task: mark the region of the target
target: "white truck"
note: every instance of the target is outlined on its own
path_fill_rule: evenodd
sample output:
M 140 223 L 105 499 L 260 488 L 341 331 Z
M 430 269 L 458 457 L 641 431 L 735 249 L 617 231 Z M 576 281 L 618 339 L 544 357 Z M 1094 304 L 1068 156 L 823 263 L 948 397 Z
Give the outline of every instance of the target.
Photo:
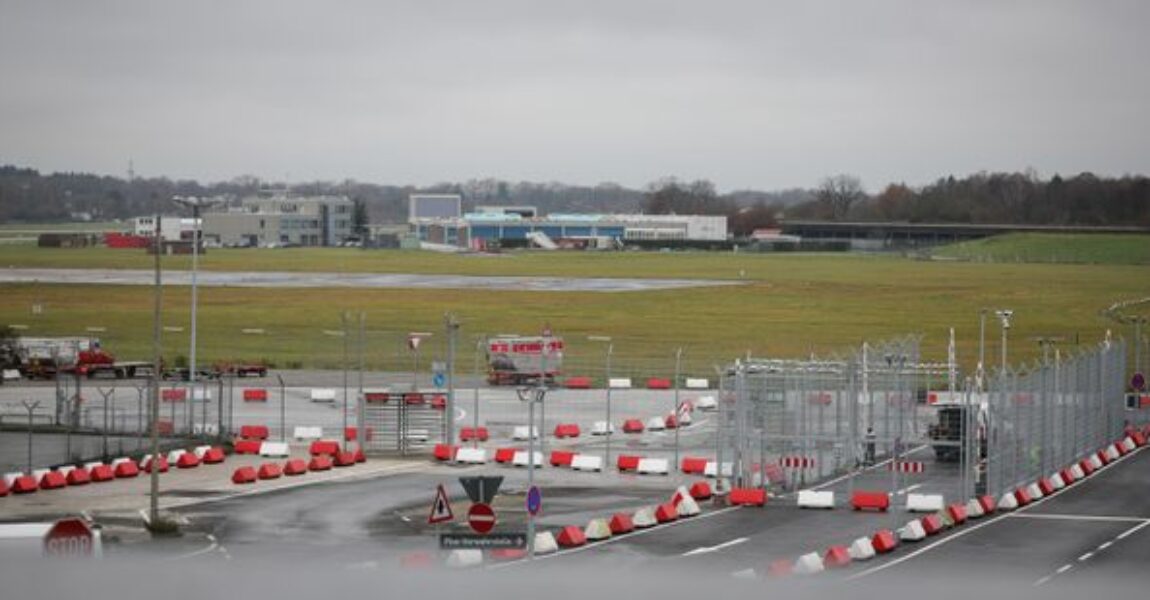
M 561 372 L 564 347 L 564 342 L 562 338 L 550 336 L 519 336 L 515 337 L 498 337 L 487 341 L 488 382 L 492 385 L 519 385 L 535 381 L 542 377 L 549 383 Z

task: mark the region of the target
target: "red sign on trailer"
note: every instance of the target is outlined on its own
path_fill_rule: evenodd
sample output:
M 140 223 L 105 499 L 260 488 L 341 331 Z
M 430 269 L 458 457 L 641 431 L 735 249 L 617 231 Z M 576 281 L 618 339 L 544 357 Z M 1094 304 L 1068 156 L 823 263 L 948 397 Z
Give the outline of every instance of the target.
M 468 511 L 468 522 L 470 526 L 476 533 L 483 534 L 489 533 L 494 527 L 496 523 L 496 517 L 494 512 L 490 505 L 481 503 L 474 503 Z
M 79 557 L 90 557 L 94 555 L 95 537 L 91 529 L 84 520 L 75 518 L 59 520 L 44 536 L 44 554 L 48 556 L 74 558 Z

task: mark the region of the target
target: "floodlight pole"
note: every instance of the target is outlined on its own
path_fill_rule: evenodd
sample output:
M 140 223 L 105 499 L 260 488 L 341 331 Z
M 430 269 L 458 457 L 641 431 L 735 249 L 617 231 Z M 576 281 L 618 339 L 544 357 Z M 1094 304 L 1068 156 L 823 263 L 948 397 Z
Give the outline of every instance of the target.
M 191 292 L 191 320 L 189 374 L 188 381 L 192 396 L 189 402 L 194 402 L 197 361 L 197 315 L 198 293 L 197 277 L 198 273 L 198 257 L 201 250 L 200 209 L 217 204 L 215 200 L 191 196 L 187 197 L 179 196 L 174 196 L 173 200 L 178 204 L 191 208 L 193 216 L 192 265 Z M 193 432 L 192 424 L 194 420 L 194 411 L 189 404 L 188 415 L 189 433 Z M 161 229 L 157 219 L 157 232 Z M 157 247 L 157 253 L 161 248 Z
M 161 308 L 162 304 L 161 261 L 162 246 L 161 235 L 161 216 L 157 201 L 153 242 L 154 260 L 153 316 L 153 362 L 150 405 L 150 451 L 153 457 L 159 456 L 159 442 L 160 382 L 162 366 L 162 321 Z M 159 523 L 159 469 L 153 467 L 150 471 L 149 494 L 149 523 Z
M 40 401 L 29 402 L 23 399 L 22 404 L 28 412 L 28 426 L 27 449 L 27 474 L 31 476 L 33 469 L 32 470 L 33 461 L 33 434 L 34 412 L 36 408 L 40 405 Z
M 674 391 L 673 402 L 674 406 L 671 415 L 675 425 L 674 436 L 674 459 L 673 464 L 678 468 L 679 463 L 680 441 L 680 431 L 682 424 L 679 415 L 679 406 L 681 363 L 683 348 L 679 347 L 676 352 L 674 383 L 675 387 Z

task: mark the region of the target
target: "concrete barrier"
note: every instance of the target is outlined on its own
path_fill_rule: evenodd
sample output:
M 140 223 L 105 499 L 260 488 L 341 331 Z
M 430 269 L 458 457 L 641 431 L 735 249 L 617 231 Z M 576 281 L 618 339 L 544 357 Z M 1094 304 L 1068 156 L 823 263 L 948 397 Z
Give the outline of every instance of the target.
M 527 467 L 529 458 L 527 451 L 523 450 L 524 451 L 516 451 L 512 461 L 512 465 L 518 467 Z M 544 456 L 542 452 L 536 451 L 535 450 L 533 460 L 535 467 L 542 467 L 544 463 Z
M 1057 472 L 1052 474 L 1047 478 L 1054 490 L 1060 490 L 1064 488 L 1066 484 L 1060 473 Z
M 908 522 L 904 527 L 899 530 L 899 538 L 904 541 L 909 541 L 914 542 L 924 540 L 927 534 L 920 520 L 915 519 Z
M 681 463 L 681 471 L 685 474 L 696 474 L 700 475 L 704 474 L 708 460 L 706 458 L 696 457 L 683 457 Z
M 754 506 L 764 506 L 766 502 L 766 491 L 760 488 L 732 488 L 728 495 L 728 502 L 733 505 Z
M 920 520 L 924 531 L 928 536 L 937 534 L 945 529 L 944 523 L 938 514 L 932 514 L 924 516 Z
M 721 473 L 717 462 L 713 461 L 708 461 L 704 468 L 704 475 L 711 478 L 720 477 L 729 477 L 733 476 L 733 463 L 725 462 L 722 465 Z
M 557 467 L 570 466 L 575 456 L 575 452 L 559 450 L 552 450 L 549 461 L 551 465 Z
M 282 475 L 282 471 L 279 465 L 275 463 L 262 463 L 257 470 L 257 475 L 259 479 L 264 480 L 277 479 Z
M 1080 464 L 1075 464 L 1070 467 L 1070 470 L 1077 481 L 1078 480 L 1085 478 L 1086 474 L 1083 468 Z
M 686 389 L 697 390 L 704 390 L 709 389 L 709 381 L 705 378 L 686 378 L 684 382 L 684 386 Z
M 531 438 L 538 439 L 539 435 L 538 428 L 534 427 L 529 428 L 528 426 L 515 426 L 513 429 L 511 439 L 517 441 L 526 441 Z
M 792 575 L 794 570 L 794 564 L 792 561 L 785 559 L 777 559 L 768 564 L 766 571 L 766 577 L 771 578 L 782 578 Z
M 799 490 L 797 497 L 797 507 L 804 508 L 834 509 L 835 504 L 834 491 Z
M 39 484 L 37 479 L 30 475 L 24 475 L 22 474 L 14 479 L 10 487 L 11 494 L 24 494 L 35 493 L 39 488 Z
M 245 402 L 268 402 L 268 391 L 264 388 L 248 388 L 242 390 L 242 400 Z
M 695 408 L 702 411 L 714 411 L 718 409 L 717 399 L 713 396 L 701 396 L 695 400 Z
M 641 434 L 645 429 L 641 420 L 637 419 L 628 419 L 625 420 L 622 428 L 624 433 L 629 434 Z
M 818 552 L 811 552 L 801 556 L 795 561 L 794 572 L 801 575 L 811 575 L 819 573 L 825 569 L 822 558 Z
M 1036 483 L 1036 484 L 1044 497 L 1051 495 L 1057 490 L 1052 480 L 1048 478 L 1040 478 Z
M 582 454 L 578 454 L 573 459 L 570 466 L 573 470 L 580 471 L 590 471 L 597 472 L 602 470 L 603 460 L 601 456 Z
M 1121 455 L 1115 444 L 1112 444 L 1105 449 L 1105 456 L 1111 461 L 1117 460 Z
M 633 526 L 637 529 L 643 529 L 651 527 L 657 524 L 653 507 L 642 507 L 633 514 L 632 519 Z
M 40 489 L 45 490 L 59 489 L 67 486 L 67 480 L 64 475 L 57 471 L 49 471 L 40 478 L 39 483 Z
M 676 507 L 679 517 L 692 517 L 701 514 L 701 509 L 696 501 L 685 488 L 681 487 L 679 492 L 677 493 L 678 501 L 673 503 Z
M 1100 469 L 1105 466 L 1099 456 L 1095 455 L 1091 455 L 1089 459 L 1088 459 L 1092 467 L 1096 470 Z
M 194 453 L 189 452 L 182 454 L 176 462 L 176 467 L 180 469 L 186 469 L 195 468 L 200 465 L 201 461 Z
M 265 440 L 270 436 L 269 427 L 262 425 L 243 425 L 240 429 L 240 437 L 247 440 Z
M 1131 436 L 1127 436 L 1120 442 L 1120 446 L 1128 452 L 1130 452 L 1136 449 L 1138 445 L 1135 441 Z
M 891 531 L 883 529 L 877 532 L 871 537 L 872 546 L 877 554 L 888 553 L 897 547 L 897 540 Z
M 308 464 L 308 469 L 311 471 L 323 471 L 330 470 L 333 466 L 333 461 L 331 457 L 327 455 L 317 455 L 312 457 Z
M 585 545 L 587 541 L 582 529 L 575 526 L 566 526 L 561 529 L 559 534 L 556 538 L 558 545 L 565 548 L 576 547 Z
M 654 390 L 667 390 L 672 388 L 672 381 L 667 378 L 662 378 L 654 377 L 648 379 L 646 383 L 647 389 Z
M 74 486 L 90 484 L 90 476 L 88 471 L 82 467 L 72 469 L 67 473 L 66 477 L 68 485 Z
M 638 469 L 639 464 L 643 457 L 631 455 L 617 455 L 617 468 L 620 472 L 635 471 Z
M 1046 495 L 1042 491 L 1037 482 L 1029 485 L 1026 489 L 1027 494 L 1032 501 L 1040 499 Z
M 168 463 L 176 463 L 180 457 L 187 453 L 187 451 L 183 449 L 176 449 L 169 452 L 167 456 Z
M 514 448 L 497 448 L 494 457 L 495 463 L 508 464 L 512 462 L 515 454 L 518 450 Z
M 651 431 L 663 431 L 666 427 L 664 419 L 661 417 L 651 417 L 646 421 L 645 426 L 646 430 Z
M 99 483 L 107 482 L 112 480 L 116 477 L 113 468 L 109 465 L 101 463 L 97 463 L 89 469 L 89 475 L 92 482 Z
M 884 512 L 888 510 L 890 503 L 890 498 L 886 492 L 879 491 L 855 490 L 852 495 L 851 501 L 851 505 L 854 510 L 876 510 Z
M 223 448 L 213 447 L 204 453 L 201 461 L 205 464 L 219 464 L 224 462 L 226 457 L 222 449 Z
M 265 442 L 260 445 L 259 455 L 262 457 L 283 458 L 290 456 L 290 450 L 288 444 L 284 442 Z
M 345 450 L 340 452 L 334 457 L 333 461 L 334 467 L 347 467 L 354 466 L 358 461 L 357 453 L 355 452 Z
M 829 569 L 843 568 L 849 565 L 852 560 L 847 547 L 839 545 L 835 545 L 828 548 L 823 557 L 824 565 Z
M 196 455 L 196 457 L 202 459 L 207 452 L 212 448 L 210 445 L 200 445 L 193 448 L 192 453 Z
M 581 376 L 569 376 L 564 380 L 563 385 L 568 389 L 590 389 L 592 382 L 591 377 Z
M 322 455 L 334 456 L 338 454 L 341 450 L 340 442 L 336 440 L 321 440 L 314 440 L 309 447 L 309 454 L 313 456 Z
M 436 460 L 443 461 L 448 461 L 453 460 L 459 448 L 457 446 L 449 444 L 435 444 L 433 451 L 433 455 Z
M 593 423 L 590 433 L 593 436 L 604 436 L 613 434 L 615 431 L 614 425 L 605 421 L 597 421 Z
M 910 512 L 935 512 L 943 510 L 945 504 L 944 497 L 940 494 L 924 494 L 908 493 L 906 499 L 906 510 Z
M 1033 500 L 1026 486 L 1015 490 L 1014 495 L 1017 501 L 1016 506 L 1026 506 Z
M 151 469 L 153 468 L 153 461 L 151 453 L 143 456 L 140 462 L 141 467 L 145 473 L 151 473 Z M 155 463 L 160 473 L 167 473 L 169 470 L 169 462 L 167 458 L 161 455 Z
M 615 513 L 609 522 L 610 531 L 614 535 L 620 535 L 632 532 L 635 528 L 631 515 L 624 513 Z
M 951 504 L 946 507 L 946 513 L 950 518 L 954 525 L 962 525 L 967 519 L 967 513 L 964 505 L 960 503 L 954 503 L 956 504 Z
M 257 473 L 256 469 L 250 466 L 238 467 L 233 473 L 232 478 L 233 483 L 238 484 L 249 484 L 254 483 L 257 479 Z
M 610 378 L 608 381 L 608 386 L 613 389 L 629 389 L 633 386 L 630 378 Z
M 4 484 L 10 488 L 15 480 L 20 477 L 23 476 L 23 472 L 9 472 L 4 474 L 3 478 Z M 100 462 L 95 464 L 101 464 Z
M 700 501 L 712 498 L 713 492 L 709 483 L 705 481 L 698 481 L 691 485 L 690 492 L 691 497 Z
M 449 552 L 445 563 L 447 567 L 454 568 L 467 568 L 479 566 L 483 563 L 483 552 L 479 549 L 456 549 Z
M 302 459 L 297 458 L 286 461 L 283 467 L 283 474 L 287 476 L 297 476 L 306 474 L 308 470 L 307 463 Z
M 590 541 L 597 541 L 607 539 L 612 537 L 612 532 L 607 520 L 602 518 L 595 518 L 590 521 L 584 530 L 584 537 Z
M 481 426 L 479 427 L 462 427 L 459 434 L 461 442 L 464 442 L 476 440 L 483 442 L 488 441 L 489 437 L 489 432 L 487 427 Z
M 335 402 L 336 396 L 336 390 L 329 388 L 316 388 L 310 390 L 310 398 L 311 402 L 331 403 Z
M 129 458 L 126 461 L 115 464 L 113 470 L 115 477 L 120 479 L 127 478 L 136 478 L 139 474 L 139 469 L 137 464 Z
M 669 475 L 669 468 L 668 459 L 656 458 L 641 458 L 637 466 L 636 471 L 640 474 L 665 475 Z
M 487 453 L 485 449 L 481 448 L 458 448 L 455 458 L 457 462 L 468 464 L 486 464 L 487 460 Z
M 668 502 L 663 504 L 658 505 L 655 510 L 655 518 L 658 523 L 665 523 L 677 520 L 679 516 L 677 509 L 672 503 Z
M 293 438 L 299 441 L 307 441 L 318 440 L 323 437 L 323 432 L 322 427 L 316 426 L 295 426 L 293 430 Z
M 536 532 L 534 543 L 534 548 L 535 554 L 540 555 L 552 554 L 558 551 L 558 544 L 553 534 L 549 531 Z

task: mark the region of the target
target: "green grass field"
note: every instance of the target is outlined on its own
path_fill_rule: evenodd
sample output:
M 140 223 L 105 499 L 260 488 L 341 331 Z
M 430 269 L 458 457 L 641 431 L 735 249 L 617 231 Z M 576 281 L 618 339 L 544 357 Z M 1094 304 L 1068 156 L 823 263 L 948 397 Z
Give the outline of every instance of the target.
M 422 360 L 442 352 L 442 317 L 449 310 L 463 322 L 460 356 L 470 370 L 474 335 L 537 332 L 546 323 L 568 340 L 568 372 L 599 370 L 605 346 L 585 339 L 589 335 L 613 336 L 616 373 L 670 372 L 676 347 L 683 346 L 686 371 L 706 375 L 712 366 L 744 354 L 787 357 L 831 353 L 861 342 L 912 333 L 922 334 L 925 358 L 945 361 L 948 327 L 957 328 L 960 362 L 972 366 L 976 354 L 980 308 L 1011 307 L 1015 312 L 1010 358 L 1027 361 L 1040 354 L 1036 336 L 1061 336 L 1066 346 L 1097 341 L 1112 324 L 1098 312 L 1115 301 L 1148 295 L 1145 266 L 1014 264 L 915 260 L 855 255 L 774 255 L 719 253 L 515 253 L 491 257 L 343 249 L 211 250 L 201 263 L 204 269 L 229 270 L 355 271 L 582 277 L 661 277 L 745 280 L 746 285 L 625 293 L 553 293 L 516 291 L 200 288 L 199 351 L 204 360 L 232 358 L 271 361 L 282 366 L 333 367 L 339 364 L 343 341 L 324 330 L 339 330 L 341 310 L 368 312 L 368 364 L 371 369 L 405 370 L 413 359 L 402 347 L 406 331 L 435 331 Z M 26 335 L 82 335 L 88 326 L 107 328 L 99 337 L 122 358 L 145 358 L 150 351 L 151 295 L 146 287 L 10 284 L 1 286 L 0 323 L 27 325 Z M 149 257 L 135 250 L 71 250 L 0 247 L 0 265 L 147 268 Z M 187 355 L 189 289 L 169 288 L 165 296 L 165 323 L 185 330 L 165 333 L 166 356 Z M 997 325 L 988 327 L 992 359 L 997 356 Z M 165 268 L 184 268 L 187 259 L 165 258 Z M 45 306 L 40 316 L 30 315 L 34 302 Z M 265 329 L 264 334 L 242 334 L 244 328 Z
M 933 254 L 943 257 L 989 262 L 1060 263 L 1095 264 L 1150 264 L 1150 235 L 1090 234 L 1019 234 L 1004 235 L 952 245 L 937 249 Z

